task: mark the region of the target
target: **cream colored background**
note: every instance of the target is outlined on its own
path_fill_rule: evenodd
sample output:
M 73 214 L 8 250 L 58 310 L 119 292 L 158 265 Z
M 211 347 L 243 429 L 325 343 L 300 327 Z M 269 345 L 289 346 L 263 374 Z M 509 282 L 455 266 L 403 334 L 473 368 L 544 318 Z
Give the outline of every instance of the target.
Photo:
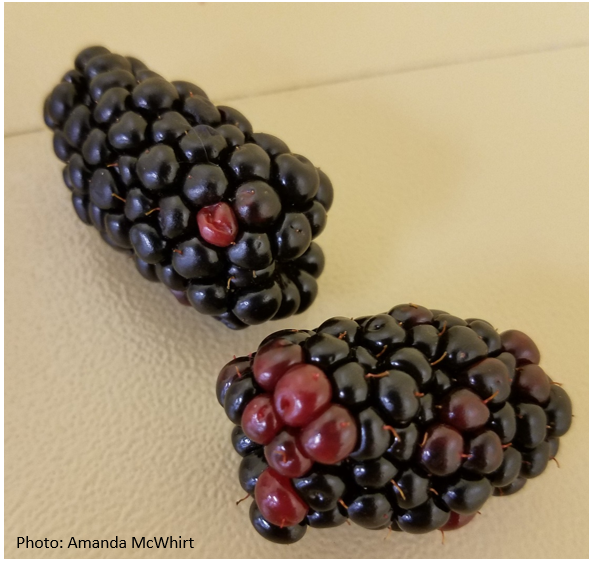
M 588 4 L 205 5 L 143 4 L 6 5 L 5 278 L 5 552 L 8 557 L 384 557 L 396 558 L 583 557 L 588 556 L 588 393 L 587 310 Z M 489 320 L 501 329 L 516 327 L 530 333 L 542 348 L 544 368 L 570 392 L 575 404 L 574 428 L 561 442 L 560 471 L 553 465 L 515 497 L 490 500 L 472 526 L 448 535 L 445 547 L 437 533 L 421 536 L 375 533 L 354 526 L 308 533 L 300 543 L 286 548 L 261 540 L 249 525 L 247 503 L 234 506 L 242 492 L 235 478 L 238 460 L 229 443 L 230 425 L 214 397 L 214 380 L 220 366 L 234 354 L 249 353 L 268 332 L 286 327 L 311 328 L 334 314 L 353 316 L 379 312 L 407 300 Z M 75 219 L 41 116 L 41 100 L 71 63 L 78 48 L 100 42 L 114 51 L 137 56 L 168 78 L 196 81 L 218 101 L 233 104 L 250 118 L 256 129 L 276 134 L 328 172 L 336 188 L 336 201 L 321 241 L 328 259 L 317 302 L 305 315 L 236 333 L 175 303 L 163 287 L 141 280 L 130 261 L 107 248 L 93 231 Z M 172 534 L 196 538 L 196 550 L 17 551 L 16 536 L 91 539 Z

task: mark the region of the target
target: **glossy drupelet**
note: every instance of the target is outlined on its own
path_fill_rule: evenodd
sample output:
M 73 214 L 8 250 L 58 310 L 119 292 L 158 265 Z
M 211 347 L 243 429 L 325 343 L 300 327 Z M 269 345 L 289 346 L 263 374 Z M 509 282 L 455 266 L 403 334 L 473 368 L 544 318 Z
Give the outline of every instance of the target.
M 234 359 L 223 368 L 217 380 L 217 398 L 235 426 L 232 432 L 232 445 L 242 458 L 239 470 L 240 485 L 254 498 L 249 514 L 256 531 L 271 541 L 287 544 L 300 540 L 308 527 L 329 528 L 349 520 L 365 528 L 394 530 L 420 534 L 434 530 L 451 531 L 467 525 L 490 497 L 510 495 L 522 489 L 528 480 L 541 474 L 559 450 L 559 438 L 571 427 L 571 402 L 566 392 L 539 367 L 540 354 L 532 339 L 515 329 L 500 334 L 487 322 L 475 319 L 464 320 L 444 312 L 410 304 L 395 306 L 389 313 L 354 320 L 343 317 L 331 318 L 314 331 L 283 330 L 267 337 L 253 355 Z
M 238 110 L 225 106 L 215 106 L 200 87 L 185 81 L 168 82 L 134 58 L 115 55 L 103 47 L 89 47 L 77 55 L 74 70 L 69 70 L 44 101 L 44 121 L 54 132 L 54 152 L 65 164 L 63 179 L 72 194 L 72 204 L 81 221 L 98 229 L 102 239 L 115 249 L 133 255 L 138 271 L 148 280 L 162 282 L 182 303 L 191 305 L 201 313 L 214 316 L 230 328 L 237 329 L 302 312 L 311 305 L 317 294 L 317 280 L 324 268 L 323 250 L 312 240 L 322 233 L 334 197 L 331 181 L 305 157 L 292 153 L 284 142 L 270 134 L 254 133 L 251 124 Z

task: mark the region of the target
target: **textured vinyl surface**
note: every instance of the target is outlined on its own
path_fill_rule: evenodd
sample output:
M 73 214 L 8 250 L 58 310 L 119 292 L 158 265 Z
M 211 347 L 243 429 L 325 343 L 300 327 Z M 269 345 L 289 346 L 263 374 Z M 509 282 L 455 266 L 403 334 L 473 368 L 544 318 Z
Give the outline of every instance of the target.
M 335 204 L 320 242 L 328 258 L 316 304 L 302 316 L 236 332 L 177 304 L 162 286 L 141 279 L 130 260 L 114 252 L 74 216 L 48 131 L 8 138 L 5 147 L 5 335 L 5 556 L 21 558 L 335 557 L 444 558 L 579 558 L 588 556 L 588 267 L 587 263 L 588 139 L 588 49 L 579 48 L 413 72 L 239 100 L 235 105 L 250 118 L 256 129 L 277 134 L 295 151 L 310 155 L 329 174 L 336 188 Z M 235 477 L 239 461 L 230 444 L 231 426 L 213 395 L 217 370 L 233 356 L 250 352 L 269 332 L 287 327 L 312 328 L 333 315 L 359 316 L 383 311 L 408 300 L 465 317 L 484 317 L 500 329 L 519 328 L 532 336 L 542 350 L 544 369 L 568 391 L 574 402 L 574 427 L 561 441 L 560 470 L 554 465 L 514 497 L 490 499 L 472 525 L 449 535 L 443 547 L 439 533 L 422 536 L 376 533 L 348 525 L 326 531 L 310 530 L 301 542 L 288 548 L 261 540 L 248 522 L 248 502 L 234 506 L 243 493 Z M 183 550 L 131 549 L 131 536 L 192 536 L 196 548 Z M 127 550 L 81 550 L 65 547 L 70 539 L 112 539 L 126 539 Z M 63 550 L 16 550 L 17 537 L 63 539 Z M 184 77 L 210 88 L 209 82 L 190 74 Z

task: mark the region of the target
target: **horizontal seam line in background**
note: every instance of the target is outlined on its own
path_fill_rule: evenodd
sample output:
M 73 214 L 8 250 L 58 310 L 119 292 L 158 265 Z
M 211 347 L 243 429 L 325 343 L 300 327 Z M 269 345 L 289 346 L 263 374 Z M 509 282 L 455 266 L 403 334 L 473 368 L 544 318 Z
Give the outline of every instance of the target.
M 356 76 L 341 78 L 334 80 L 322 81 L 296 86 L 252 93 L 248 95 L 230 98 L 216 102 L 220 105 L 246 99 L 287 93 L 310 89 L 378 78 L 429 70 L 434 70 L 467 64 L 491 61 L 528 55 L 562 51 L 588 47 L 589 42 L 579 42 L 575 44 L 536 50 L 528 50 L 511 53 L 474 58 L 470 57 L 466 59 L 438 64 L 430 64 L 407 67 L 405 66 L 400 69 L 370 74 L 361 74 Z M 43 127 L 4 134 L 5 139 L 26 135 L 43 131 Z

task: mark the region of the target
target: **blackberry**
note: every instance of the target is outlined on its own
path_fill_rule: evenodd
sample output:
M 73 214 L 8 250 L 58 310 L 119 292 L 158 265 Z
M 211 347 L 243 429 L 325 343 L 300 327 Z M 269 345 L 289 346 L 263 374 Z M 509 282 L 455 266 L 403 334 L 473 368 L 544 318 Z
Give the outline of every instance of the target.
M 75 213 L 83 223 L 93 226 L 108 245 L 134 257 L 138 272 L 148 280 L 162 282 L 181 303 L 190 305 L 202 314 L 213 316 L 233 330 L 304 312 L 317 296 L 317 280 L 324 268 L 324 253 L 313 240 L 323 232 L 333 199 L 333 187 L 328 177 L 305 157 L 292 153 L 284 141 L 265 133 L 255 133 L 247 118 L 231 107 L 214 105 L 202 89 L 188 81 L 169 82 L 135 58 L 116 55 L 96 45 L 79 52 L 71 69 L 45 99 L 43 112 L 46 125 L 53 131 L 54 152 L 65 164 L 63 179 L 70 192 Z
M 549 461 L 558 454 L 559 438 L 571 427 L 571 402 L 565 390 L 551 380 L 537 363 L 541 356 L 532 339 L 515 329 L 499 334 L 487 321 L 466 319 L 408 303 L 395 307 L 388 313 L 356 319 L 333 317 L 313 331 L 284 330 L 268 336 L 252 355 L 236 358 L 223 367 L 216 382 L 217 398 L 234 424 L 232 446 L 242 458 L 239 469 L 240 484 L 254 499 L 249 513 L 253 525 L 262 536 L 274 542 L 289 543 L 301 539 L 307 527 L 330 528 L 349 520 L 367 529 L 389 529 L 418 534 L 435 530 L 450 531 L 468 524 L 490 496 L 513 495 L 545 470 Z

